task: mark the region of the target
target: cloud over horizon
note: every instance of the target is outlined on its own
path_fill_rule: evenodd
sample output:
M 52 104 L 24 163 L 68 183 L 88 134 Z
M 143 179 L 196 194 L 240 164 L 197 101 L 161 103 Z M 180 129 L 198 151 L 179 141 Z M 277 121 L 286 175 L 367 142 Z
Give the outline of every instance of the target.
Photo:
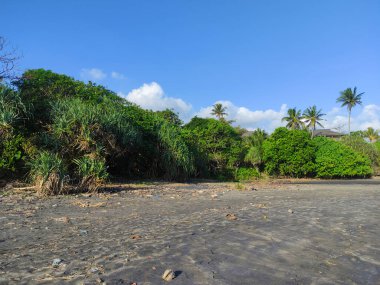
M 108 75 L 101 70 L 102 69 L 95 68 L 91 68 L 89 69 L 83 68 L 80 73 L 80 76 L 82 79 L 94 81 L 98 80 L 102 80 L 106 78 L 107 76 Z
M 124 74 L 114 71 L 113 71 L 109 74 L 108 74 L 101 69 L 97 68 L 85 68 L 81 69 L 80 74 L 81 79 L 85 80 L 96 81 L 101 81 L 105 79 L 109 76 L 113 79 L 120 80 L 125 80 L 126 76 Z
M 262 110 L 257 110 L 253 111 L 245 107 L 240 107 L 235 105 L 229 101 L 216 101 L 215 103 L 220 103 L 227 108 L 227 119 L 235 121 L 234 125 L 238 125 L 249 130 L 253 130 L 259 128 L 264 129 L 268 131 L 272 131 L 276 128 L 284 125 L 281 121 L 282 117 L 286 114 L 287 108 L 288 108 L 286 104 L 282 104 L 278 111 L 272 109 Z M 195 115 L 202 117 L 209 118 L 213 117 L 211 113 L 213 106 L 209 106 L 200 109 Z
M 112 71 L 111 73 L 111 77 L 114 79 L 122 80 L 126 79 L 126 76 L 125 75 L 115 71 Z
M 212 118 L 211 112 L 214 105 L 203 107 L 195 111 L 191 104 L 179 98 L 170 97 L 166 95 L 162 87 L 156 82 L 150 83 L 145 83 L 141 86 L 131 91 L 126 95 L 121 92 L 117 93 L 129 101 L 134 103 L 145 109 L 156 111 L 167 109 L 171 109 L 178 113 L 180 118 L 186 123 L 194 116 L 205 118 Z M 213 104 L 220 103 L 227 108 L 227 115 L 226 119 L 234 121 L 233 125 L 242 127 L 251 130 L 259 128 L 264 129 L 270 133 L 276 128 L 286 124 L 280 120 L 286 115 L 288 109 L 288 105 L 284 103 L 277 109 L 254 110 L 241 106 L 236 106 L 232 101 L 217 101 Z M 380 105 L 369 104 L 361 107 L 360 111 L 356 107 L 356 115 L 351 117 L 351 130 L 363 130 L 372 127 L 376 129 L 380 129 Z M 348 132 L 348 114 L 345 108 L 335 107 L 327 112 L 322 125 L 326 128 L 332 129 L 343 132 Z
M 376 129 L 380 129 L 380 106 L 373 104 L 369 104 L 363 106 L 357 115 L 351 117 L 351 131 L 360 130 L 364 130 L 370 127 Z M 346 108 L 334 108 L 326 114 L 324 123 L 322 122 L 325 128 L 334 129 L 340 131 L 348 131 L 348 114 Z
M 155 111 L 159 111 L 167 109 L 172 109 L 179 114 L 181 118 L 187 117 L 192 109 L 192 105 L 188 103 L 181 99 L 172 97 L 166 96 L 162 88 L 159 84 L 155 82 L 145 83 L 140 87 L 132 90 L 126 95 L 120 92 L 119 91 L 119 95 L 125 98 L 129 101 L 134 103 L 145 109 L 149 109 Z

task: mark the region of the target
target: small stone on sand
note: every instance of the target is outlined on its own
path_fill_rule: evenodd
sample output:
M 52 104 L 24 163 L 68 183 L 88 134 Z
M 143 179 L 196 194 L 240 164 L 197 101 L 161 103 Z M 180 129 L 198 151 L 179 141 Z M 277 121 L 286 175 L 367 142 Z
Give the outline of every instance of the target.
M 171 269 L 166 269 L 162 276 L 162 279 L 166 281 L 170 281 L 174 279 L 175 278 L 175 274 L 173 270 Z
M 130 238 L 134 240 L 137 240 L 143 237 L 140 235 L 138 235 L 134 234 L 136 235 L 131 235 Z
M 63 262 L 63 260 L 58 258 L 57 258 L 53 260 L 52 265 L 52 266 L 56 268 L 57 267 Z
M 232 213 L 228 213 L 226 216 L 227 219 L 230 220 L 237 220 L 237 216 L 236 215 Z

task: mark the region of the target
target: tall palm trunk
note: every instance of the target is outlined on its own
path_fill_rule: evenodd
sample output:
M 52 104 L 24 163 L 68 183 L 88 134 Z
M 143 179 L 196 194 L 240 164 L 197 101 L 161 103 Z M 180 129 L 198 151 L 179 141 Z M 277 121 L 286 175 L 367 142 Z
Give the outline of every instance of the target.
M 351 108 L 349 108 L 349 114 L 348 123 L 348 127 L 349 135 L 351 135 L 350 128 L 350 124 L 351 112 Z

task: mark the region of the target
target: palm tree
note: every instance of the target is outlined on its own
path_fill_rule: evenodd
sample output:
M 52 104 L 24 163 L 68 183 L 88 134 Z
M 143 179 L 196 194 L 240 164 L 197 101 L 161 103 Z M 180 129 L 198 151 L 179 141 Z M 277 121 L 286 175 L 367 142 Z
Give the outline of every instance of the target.
M 264 140 L 268 137 L 268 134 L 263 130 L 259 128 L 258 128 L 249 136 L 244 138 L 244 141 L 248 148 L 247 154 L 245 156 L 244 161 L 249 163 L 252 164 L 258 171 L 263 162 L 263 156 L 264 152 L 263 145 Z
M 350 130 L 351 112 L 352 108 L 356 106 L 357 105 L 361 105 L 362 103 L 361 98 L 364 93 L 364 92 L 357 94 L 357 87 L 354 87 L 354 89 L 348 88 L 343 91 L 340 92 L 341 95 L 337 98 L 337 102 L 338 102 L 342 103 L 341 107 L 347 106 L 348 111 L 349 115 L 348 122 L 348 126 L 349 134 L 351 134 Z
M 214 115 L 220 120 L 224 119 L 224 115 L 225 116 L 228 114 L 224 111 L 226 111 L 227 107 L 225 107 L 220 103 L 216 103 L 213 107 L 211 114 L 212 115 Z
M 379 138 L 379 131 L 374 130 L 372 127 L 368 127 L 368 128 L 364 133 L 364 137 L 368 138 L 370 141 L 371 142 L 376 142 Z
M 314 132 L 316 128 L 316 125 L 318 125 L 323 128 L 323 125 L 319 122 L 323 120 L 322 117 L 326 114 L 323 114 L 321 109 L 319 110 L 317 110 L 317 108 L 314 104 L 312 107 L 308 107 L 303 113 L 304 124 L 305 123 L 306 123 L 306 127 L 311 130 L 311 136 L 313 139 Z
M 304 128 L 304 123 L 302 121 L 303 117 L 301 114 L 301 110 L 297 110 L 296 108 L 289 108 L 287 112 L 288 116 L 283 117 L 282 120 L 282 121 L 286 121 L 287 123 L 286 127 L 290 129 L 301 129 L 303 126 Z

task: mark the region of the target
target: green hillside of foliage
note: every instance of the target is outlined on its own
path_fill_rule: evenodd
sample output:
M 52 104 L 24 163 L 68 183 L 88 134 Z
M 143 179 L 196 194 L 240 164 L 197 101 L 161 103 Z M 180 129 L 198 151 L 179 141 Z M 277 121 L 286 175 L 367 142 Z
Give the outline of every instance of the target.
M 114 92 L 93 83 L 85 83 L 64 75 L 41 69 L 26 71 L 21 78 L 9 85 L 0 85 L 0 179 L 25 179 L 36 185 L 38 190 L 44 194 L 58 194 L 70 189 L 86 191 L 94 191 L 111 177 L 122 177 L 128 179 L 160 179 L 182 181 L 192 178 L 241 179 L 247 180 L 257 178 L 264 172 L 272 176 L 337 178 L 358 177 L 369 177 L 379 165 L 379 145 L 369 143 L 359 136 L 343 138 L 341 142 L 323 138 L 313 138 L 308 131 L 279 128 L 269 137 L 263 130 L 257 130 L 248 136 L 242 136 L 244 130 L 232 127 L 225 119 L 208 119 L 195 117 L 185 125 L 174 112 L 169 110 L 155 112 L 143 109 L 121 98 Z

